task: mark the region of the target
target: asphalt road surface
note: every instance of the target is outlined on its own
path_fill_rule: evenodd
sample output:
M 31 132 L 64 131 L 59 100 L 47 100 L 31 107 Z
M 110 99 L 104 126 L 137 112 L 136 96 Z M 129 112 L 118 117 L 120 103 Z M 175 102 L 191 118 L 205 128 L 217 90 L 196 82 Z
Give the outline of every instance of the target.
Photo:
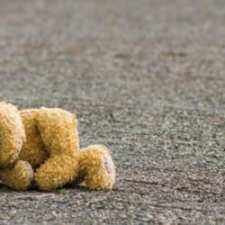
M 225 0 L 219 0 L 65 0 L 20 0 L 14 1 L 0 0 L 0 100 L 9 101 L 16 104 L 21 108 L 45 106 L 50 107 L 60 107 L 77 113 L 80 123 L 81 146 L 97 143 L 105 144 L 111 149 L 117 168 L 117 183 L 111 192 L 92 192 L 74 187 L 66 188 L 48 193 L 35 191 L 19 192 L 12 191 L 1 185 L 0 190 L 0 225 L 43 224 L 61 225 L 70 224 L 157 224 L 168 225 L 185 224 L 208 225 L 225 224 L 225 59 Z

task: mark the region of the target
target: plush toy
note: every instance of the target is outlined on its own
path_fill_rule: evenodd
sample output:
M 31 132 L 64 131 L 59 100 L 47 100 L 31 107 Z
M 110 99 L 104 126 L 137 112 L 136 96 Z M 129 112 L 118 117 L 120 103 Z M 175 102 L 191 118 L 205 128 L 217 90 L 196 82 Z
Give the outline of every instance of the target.
M 41 190 L 52 190 L 61 187 L 66 184 L 75 182 L 84 185 L 90 189 L 111 189 L 115 181 L 115 167 L 108 149 L 101 145 L 93 145 L 81 150 L 79 144 L 79 138 L 77 128 L 77 120 L 74 114 L 58 108 L 49 108 L 31 109 L 19 111 L 16 107 L 8 103 L 0 102 L 0 179 L 2 183 L 15 190 L 26 190 L 33 184 Z

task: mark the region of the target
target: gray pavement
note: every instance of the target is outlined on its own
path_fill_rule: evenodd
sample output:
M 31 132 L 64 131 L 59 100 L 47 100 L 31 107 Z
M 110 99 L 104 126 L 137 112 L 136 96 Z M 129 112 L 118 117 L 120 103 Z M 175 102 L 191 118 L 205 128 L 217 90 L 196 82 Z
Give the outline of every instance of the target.
M 35 191 L 23 192 L 15 192 L 1 186 L 0 191 L 0 224 L 52 224 L 56 225 L 69 224 L 177 224 L 198 225 L 225 224 L 225 41 L 225 0 L 115 0 L 111 1 L 101 0 L 38 0 L 20 0 L 14 1 L 0 0 L 0 99 L 14 103 L 23 108 L 45 106 L 62 107 L 71 111 L 77 112 L 80 123 L 81 146 L 86 146 L 95 143 L 102 143 L 111 148 L 118 172 L 116 187 L 110 192 L 92 192 L 72 187 L 49 193 L 43 193 Z

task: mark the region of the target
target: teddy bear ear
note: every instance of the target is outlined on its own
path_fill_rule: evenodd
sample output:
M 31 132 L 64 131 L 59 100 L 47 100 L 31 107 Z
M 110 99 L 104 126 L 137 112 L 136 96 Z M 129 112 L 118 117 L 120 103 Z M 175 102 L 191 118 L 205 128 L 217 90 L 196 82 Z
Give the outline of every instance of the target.
M 25 141 L 25 132 L 21 117 L 19 112 L 16 106 L 4 102 L 0 102 L 0 167 L 6 167 L 12 164 L 17 159 L 23 144 Z

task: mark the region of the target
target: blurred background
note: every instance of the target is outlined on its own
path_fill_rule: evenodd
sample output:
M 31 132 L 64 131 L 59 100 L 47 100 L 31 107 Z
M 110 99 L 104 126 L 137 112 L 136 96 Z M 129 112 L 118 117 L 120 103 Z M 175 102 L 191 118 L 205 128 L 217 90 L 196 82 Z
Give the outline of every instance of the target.
M 91 193 L 75 189 L 64 190 L 64 194 L 49 194 L 30 192 L 17 194 L 1 188 L 0 211 L 3 216 L 0 220 L 2 224 L 72 224 L 76 223 L 89 224 L 225 224 L 224 212 L 225 208 L 224 176 L 225 168 L 224 152 L 225 142 L 225 41 L 225 0 L 64 0 L 10 0 L 0 0 L 0 100 L 15 103 L 21 108 L 46 106 L 47 107 L 60 107 L 77 113 L 80 124 L 81 146 L 97 143 L 103 143 L 111 149 L 118 169 L 118 177 L 115 189 L 109 193 L 96 192 Z

